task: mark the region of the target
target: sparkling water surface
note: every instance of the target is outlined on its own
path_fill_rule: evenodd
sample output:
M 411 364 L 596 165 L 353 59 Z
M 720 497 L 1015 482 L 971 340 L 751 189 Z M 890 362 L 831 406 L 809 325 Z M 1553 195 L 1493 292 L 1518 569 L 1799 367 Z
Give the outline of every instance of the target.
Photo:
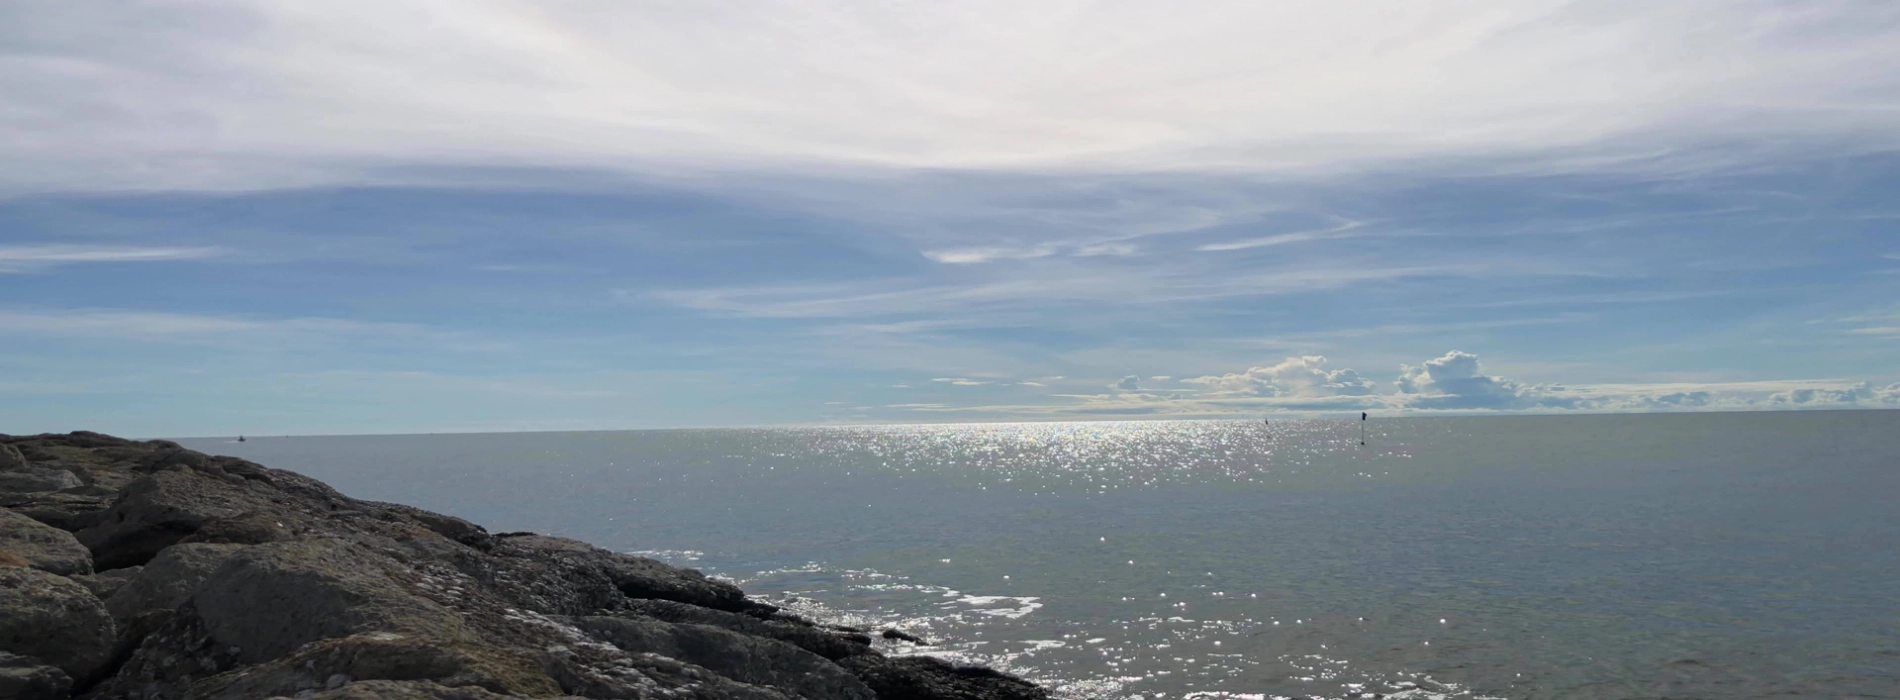
M 1401 697 L 1616 698 L 1900 697 L 1900 411 L 1373 419 L 1361 447 L 1358 420 L 1114 422 L 387 436 L 183 440 L 188 446 L 308 473 L 356 497 L 407 503 L 468 518 L 493 529 L 549 532 L 661 558 L 735 579 L 751 593 L 830 621 L 903 628 L 930 646 L 880 641 L 890 650 L 988 662 L 1053 686 L 1068 697 L 1145 698 Z

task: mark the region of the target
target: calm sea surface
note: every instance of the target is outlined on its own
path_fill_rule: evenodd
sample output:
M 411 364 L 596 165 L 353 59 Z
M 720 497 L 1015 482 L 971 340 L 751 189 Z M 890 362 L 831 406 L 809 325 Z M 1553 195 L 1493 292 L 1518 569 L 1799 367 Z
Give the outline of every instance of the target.
M 903 627 L 933 644 L 917 651 L 993 663 L 1082 697 L 1143 698 L 1398 697 L 1611 698 L 1900 697 L 1900 411 L 1375 419 L 1361 448 L 1358 421 L 1088 423 L 282 438 L 183 441 L 191 447 L 308 473 L 355 497 L 401 502 L 462 516 L 497 530 L 535 530 L 653 555 L 736 579 L 750 592 L 832 620 Z

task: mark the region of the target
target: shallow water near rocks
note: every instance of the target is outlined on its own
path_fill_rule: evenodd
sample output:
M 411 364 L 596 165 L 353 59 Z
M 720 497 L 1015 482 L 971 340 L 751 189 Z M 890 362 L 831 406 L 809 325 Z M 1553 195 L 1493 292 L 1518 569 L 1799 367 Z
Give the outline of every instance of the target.
M 886 641 L 888 648 L 992 663 L 1079 697 L 1142 698 L 1403 697 L 1600 698 L 1900 697 L 1900 411 L 1373 419 L 1361 447 L 1358 420 L 1071 423 L 280 438 L 182 440 L 189 447 L 304 472 L 356 497 L 405 503 L 465 517 L 495 530 L 535 530 L 651 555 L 738 580 L 749 592 L 830 620 L 905 629 L 931 646 Z

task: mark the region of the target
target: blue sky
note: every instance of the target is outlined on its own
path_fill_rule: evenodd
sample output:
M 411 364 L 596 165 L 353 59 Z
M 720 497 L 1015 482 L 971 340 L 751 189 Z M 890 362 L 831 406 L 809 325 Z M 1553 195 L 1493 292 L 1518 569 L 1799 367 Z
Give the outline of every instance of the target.
M 1900 406 L 1900 34 L 1900 8 L 1885 2 L 1806 2 L 1210 3 L 1186 11 L 1159 3 L 753 3 L 685 9 L 635 3 L 131 3 L 107 9 L 31 0 L 0 9 L 0 433 L 90 428 L 137 435 L 293 434 L 1292 414 L 1833 408 Z

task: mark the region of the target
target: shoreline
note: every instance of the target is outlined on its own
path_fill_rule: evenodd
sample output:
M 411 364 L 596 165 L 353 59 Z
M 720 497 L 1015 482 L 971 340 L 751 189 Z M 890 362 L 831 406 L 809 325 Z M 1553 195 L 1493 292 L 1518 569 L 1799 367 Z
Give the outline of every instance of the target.
M 896 639 L 903 631 L 825 627 L 749 598 L 739 588 L 691 570 L 573 540 L 530 533 L 491 533 L 472 522 L 403 505 L 353 499 L 312 478 L 230 457 L 206 455 L 165 440 L 134 441 L 85 431 L 0 438 L 0 696 L 24 700 L 105 699 L 398 698 L 476 700 L 513 697 L 793 700 L 1044 700 L 1048 691 L 1005 673 L 918 656 L 889 657 L 872 648 L 872 634 Z

